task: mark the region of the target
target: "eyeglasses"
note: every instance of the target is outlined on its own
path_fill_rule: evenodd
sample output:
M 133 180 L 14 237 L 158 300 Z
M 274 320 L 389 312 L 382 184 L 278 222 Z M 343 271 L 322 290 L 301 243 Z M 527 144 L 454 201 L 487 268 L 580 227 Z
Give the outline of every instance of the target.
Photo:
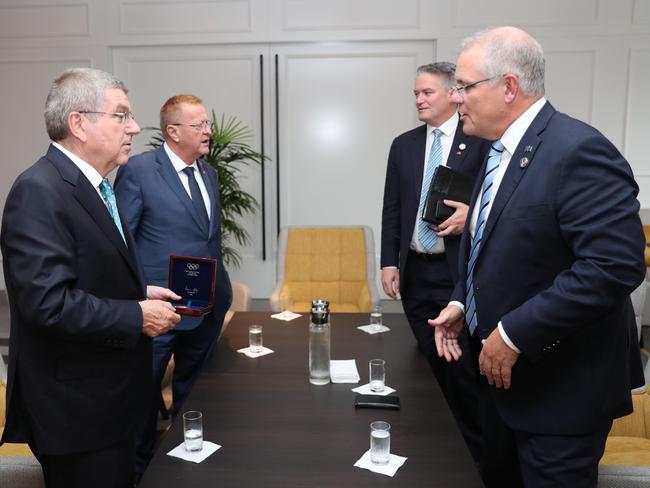
M 201 131 L 211 127 L 212 123 L 213 122 L 208 120 L 204 120 L 194 124 L 190 124 L 174 123 L 168 125 L 179 126 L 186 126 L 190 127 L 196 131 Z
M 127 125 L 131 123 L 131 122 L 135 120 L 133 112 L 112 112 L 90 111 L 79 111 L 79 113 L 84 114 L 93 114 L 106 115 L 111 116 L 118 119 L 119 123 L 123 125 Z
M 504 75 L 500 74 L 473 82 L 462 86 L 457 86 L 453 87 L 453 89 L 459 97 L 463 97 L 464 93 L 465 93 L 470 89 L 476 86 L 481 83 L 488 81 L 504 76 Z

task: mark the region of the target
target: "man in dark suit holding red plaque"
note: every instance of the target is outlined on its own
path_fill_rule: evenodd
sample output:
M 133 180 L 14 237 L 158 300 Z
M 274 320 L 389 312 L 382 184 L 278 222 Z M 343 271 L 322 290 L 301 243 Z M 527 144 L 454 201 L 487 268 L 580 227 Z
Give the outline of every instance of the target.
M 171 305 L 159 299 L 178 299 L 170 290 L 145 285 L 135 244 L 106 177 L 116 166 L 127 164 L 132 138 L 141 131 L 132 115 L 125 85 L 106 72 L 87 68 L 68 69 L 53 82 L 45 106 L 45 123 L 52 143 L 45 156 L 18 177 L 8 195 L 3 216 L 0 242 L 11 314 L 6 425 L 1 442 L 27 442 L 42 466 L 47 488 L 132 488 L 135 435 L 149 410 L 151 375 L 151 337 L 164 333 L 180 319 Z
M 165 143 L 156 149 L 130 158 L 128 166 L 118 171 L 115 184 L 117 200 L 135 239 L 143 265 L 147 284 L 166 285 L 168 280 L 170 255 L 175 255 L 217 259 L 217 265 L 214 307 L 211 312 L 199 317 L 184 316 L 173 332 L 157 338 L 153 344 L 154 357 L 153 364 L 154 386 L 153 397 L 156 401 L 138 443 L 138 463 L 136 468 L 141 474 L 153 453 L 161 382 L 172 353 L 175 363 L 172 385 L 173 397 L 173 414 L 179 411 L 219 335 L 225 314 L 231 303 L 232 294 L 229 277 L 222 263 L 219 189 L 216 170 L 200 159 L 209 149 L 211 129 L 206 110 L 198 97 L 191 95 L 176 95 L 167 100 L 160 111 L 160 123 Z

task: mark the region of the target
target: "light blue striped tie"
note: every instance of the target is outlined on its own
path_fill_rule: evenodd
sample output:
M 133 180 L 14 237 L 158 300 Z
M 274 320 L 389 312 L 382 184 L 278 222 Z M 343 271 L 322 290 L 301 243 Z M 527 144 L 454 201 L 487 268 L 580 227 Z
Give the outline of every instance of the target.
M 418 238 L 420 243 L 424 250 L 430 252 L 435 244 L 438 238 L 436 234 L 422 218 L 424 208 L 434 172 L 437 167 L 442 163 L 442 147 L 440 139 L 441 129 L 434 129 L 434 139 L 432 143 L 424 175 L 418 212 Z
M 471 247 L 467 270 L 466 291 L 467 297 L 465 311 L 466 320 L 469 327 L 470 336 L 477 328 L 476 304 L 473 283 L 473 274 L 474 266 L 476 262 L 483 234 L 488 216 L 488 208 L 491 197 L 493 182 L 498 169 L 504 147 L 499 139 L 492 144 L 486 167 L 486 172 L 483 180 L 479 211 L 475 229 L 474 236 Z
M 124 242 L 126 242 L 123 230 L 117 208 L 116 200 L 115 195 L 108 179 L 104 178 L 99 186 L 100 193 L 106 205 L 111 216 L 121 235 Z

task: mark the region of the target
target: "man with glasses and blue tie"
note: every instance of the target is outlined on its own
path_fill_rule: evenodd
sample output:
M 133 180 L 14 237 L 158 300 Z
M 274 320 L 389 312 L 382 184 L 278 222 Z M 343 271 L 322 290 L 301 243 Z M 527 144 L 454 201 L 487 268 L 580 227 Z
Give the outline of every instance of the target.
M 223 265 L 221 250 L 220 199 L 216 170 L 200 158 L 208 153 L 211 133 L 210 121 L 200 98 L 192 95 L 176 95 L 166 101 L 160 111 L 160 124 L 165 143 L 153 151 L 149 151 L 130 158 L 129 164 L 118 171 L 115 186 L 118 204 L 134 237 L 143 265 L 147 284 L 166 286 L 168 279 L 170 254 L 217 259 L 215 302 L 213 310 L 203 317 L 185 316 L 173 331 L 155 339 L 153 347 L 153 365 L 154 387 L 152 392 L 153 404 L 148 420 L 138 439 L 136 472 L 142 474 L 153 453 L 159 405 L 161 381 L 173 353 L 175 363 L 172 382 L 173 415 L 179 411 L 220 333 L 225 315 L 231 303 L 232 293 L 228 274 Z
M 47 488 L 132 488 L 136 432 L 148 412 L 150 399 L 145 393 L 151 386 L 151 338 L 168 331 L 180 318 L 165 300 L 181 298 L 165 288 L 146 286 L 135 243 L 122 217 L 107 176 L 116 167 L 126 165 L 133 137 L 141 131 L 132 115 L 125 85 L 106 72 L 87 68 L 68 69 L 54 81 L 45 104 L 45 123 L 51 143 L 46 155 L 17 178 L 6 200 L 0 242 L 11 314 L 6 425 L 1 442 L 27 442 L 42 466 Z
M 455 80 L 455 64 L 446 62 L 438 62 L 419 67 L 416 72 L 414 95 L 418 117 L 424 124 L 395 138 L 389 153 L 385 184 L 382 223 L 381 250 L 382 285 L 386 294 L 395 300 L 400 293 L 404 310 L 420 349 L 426 357 L 447 400 L 475 460 L 480 462 L 481 440 L 478 416 L 478 402 L 475 388 L 476 366 L 468 359 L 450 365 L 435 354 L 433 331 L 426 321 L 438 313 L 448 302 L 458 277 L 458 246 L 465 223 L 468 205 L 460 202 L 446 202 L 455 212 L 435 229 L 422 219 L 423 210 L 434 172 L 438 166 L 445 165 L 474 179 L 488 150 L 489 142 L 463 134 L 452 93 Z
M 644 237 L 639 217 L 638 188 L 628 163 L 610 141 L 594 128 L 557 111 L 544 97 L 544 55 L 540 44 L 526 32 L 513 27 L 503 27 L 478 33 L 464 42 L 458 62 L 455 96 L 464 132 L 494 141 L 475 190 L 460 250 L 461 276 L 450 303 L 430 325 L 434 326 L 438 353 L 450 362 L 469 355 L 477 359 L 483 379 L 479 387 L 486 449 L 491 452 L 483 474 L 487 487 L 546 486 L 596 487 L 598 466 L 613 419 L 632 412 L 630 389 L 644 384 L 630 294 L 645 278 Z M 471 335 L 471 348 L 457 342 L 464 330 Z

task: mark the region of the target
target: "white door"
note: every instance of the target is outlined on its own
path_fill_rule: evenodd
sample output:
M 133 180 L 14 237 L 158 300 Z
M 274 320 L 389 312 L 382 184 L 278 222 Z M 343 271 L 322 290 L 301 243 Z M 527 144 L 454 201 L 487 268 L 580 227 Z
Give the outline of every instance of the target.
M 378 254 L 384 177 L 388 150 L 394 136 L 418 124 L 412 92 L 416 66 L 433 61 L 434 41 L 405 41 L 398 42 L 302 43 L 116 48 L 113 57 L 115 74 L 127 84 L 134 112 L 141 126 L 157 126 L 159 106 L 174 93 L 191 93 L 200 96 L 208 110 L 235 116 L 254 131 L 251 146 L 260 151 L 264 142 L 264 152 L 269 158 L 263 170 L 259 167 L 243 168 L 241 175 L 242 187 L 265 205 L 254 216 L 244 219 L 243 224 L 252 237 L 252 245 L 239 249 L 243 262 L 239 269 L 230 269 L 231 279 L 249 284 L 256 299 L 269 297 L 275 282 L 276 237 L 281 225 L 368 225 L 372 227 Z M 134 153 L 145 150 L 152 133 L 144 132 L 135 142 Z
M 355 42 L 332 44 L 290 44 L 271 47 L 279 55 L 280 144 L 279 159 L 280 181 L 280 225 L 369 225 L 373 230 L 378 265 L 384 180 L 388 153 L 393 137 L 419 124 L 414 106 L 413 85 L 416 67 L 433 61 L 434 41 L 414 42 Z

